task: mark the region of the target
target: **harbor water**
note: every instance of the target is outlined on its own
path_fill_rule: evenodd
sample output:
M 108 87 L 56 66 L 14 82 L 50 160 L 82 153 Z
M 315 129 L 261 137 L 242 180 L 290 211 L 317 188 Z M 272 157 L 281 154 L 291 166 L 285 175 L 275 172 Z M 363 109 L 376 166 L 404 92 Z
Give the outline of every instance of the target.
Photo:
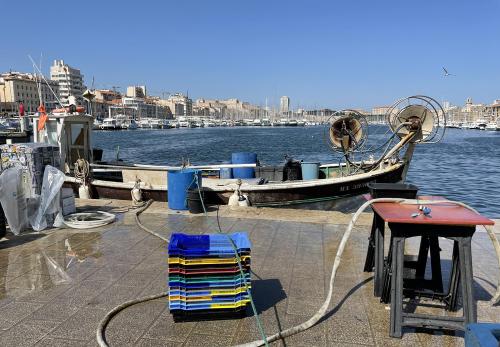
M 228 162 L 233 152 L 255 152 L 262 165 L 282 165 L 286 155 L 295 159 L 311 162 L 334 163 L 340 161 L 340 156 L 332 152 L 325 140 L 325 127 L 316 126 L 312 127 L 240 127 L 188 128 L 157 130 L 143 130 L 110 132 L 94 131 L 94 145 L 104 150 L 104 160 L 115 160 L 118 149 L 120 159 L 129 162 L 157 165 L 179 165 L 184 160 L 189 160 L 191 164 L 217 164 Z M 437 195 L 466 202 L 486 215 L 493 218 L 500 218 L 500 132 L 475 130 L 447 129 L 443 141 L 437 144 L 423 144 L 416 147 L 407 180 L 420 188 L 419 193 Z M 375 141 L 384 141 L 387 137 L 381 129 L 385 126 L 370 126 L 370 140 Z

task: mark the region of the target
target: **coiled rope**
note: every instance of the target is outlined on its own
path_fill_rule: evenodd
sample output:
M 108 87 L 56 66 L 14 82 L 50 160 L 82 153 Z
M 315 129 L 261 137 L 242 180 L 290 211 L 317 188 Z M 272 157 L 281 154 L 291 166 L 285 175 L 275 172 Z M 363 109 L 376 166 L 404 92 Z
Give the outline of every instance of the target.
M 304 331 L 317 324 L 326 314 L 332 298 L 335 279 L 342 257 L 346 244 L 359 217 L 364 210 L 373 203 L 380 202 L 392 202 L 404 204 L 421 205 L 450 204 L 455 204 L 466 208 L 476 213 L 478 213 L 475 209 L 463 203 L 449 200 L 423 200 L 392 198 L 381 198 L 371 200 L 366 202 L 356 211 L 348 225 L 339 245 L 333 265 L 330 278 L 328 293 L 321 307 L 310 319 L 305 322 L 277 333 L 271 336 L 258 340 L 244 344 L 238 345 L 238 347 L 253 347 L 267 345 L 271 342 L 291 336 Z M 162 293 L 128 301 L 116 307 L 107 314 L 100 323 L 96 332 L 96 336 L 99 346 L 104 347 L 108 347 L 104 334 L 105 329 L 112 317 L 127 307 L 136 304 L 168 296 L 168 291 Z M 484 226 L 494 246 L 498 262 L 500 269 L 500 245 L 495 235 L 491 226 Z M 138 215 L 144 211 L 150 205 L 152 201 L 148 201 L 144 207 L 136 211 L 136 221 L 142 229 L 153 234 L 168 242 L 168 240 L 158 235 L 142 225 L 139 220 Z M 491 301 L 492 305 L 500 302 L 500 281 L 494 296 Z M 258 325 L 260 321 L 256 314 Z
M 75 213 L 68 215 L 64 217 L 64 224 L 70 228 L 79 229 L 87 229 L 101 227 L 113 222 L 115 219 L 115 215 L 107 212 L 101 211 L 97 211 L 95 212 L 91 212 Z

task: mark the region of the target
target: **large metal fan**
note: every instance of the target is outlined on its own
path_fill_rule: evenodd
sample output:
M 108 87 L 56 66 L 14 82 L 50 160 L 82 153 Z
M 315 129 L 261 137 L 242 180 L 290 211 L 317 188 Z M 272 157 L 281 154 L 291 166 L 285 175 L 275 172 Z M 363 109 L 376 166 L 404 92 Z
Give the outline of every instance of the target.
M 394 133 L 401 138 L 403 138 L 411 136 L 410 142 L 417 143 L 438 143 L 443 137 L 445 132 L 446 120 L 446 115 L 440 104 L 432 98 L 427 96 L 417 95 L 404 98 L 397 101 L 392 105 L 386 114 L 386 122 Z
M 329 119 L 328 138 L 331 148 L 335 151 L 347 154 L 352 152 L 361 150 L 366 142 L 368 133 L 368 124 L 366 119 L 360 112 L 353 110 L 342 110 L 334 113 Z

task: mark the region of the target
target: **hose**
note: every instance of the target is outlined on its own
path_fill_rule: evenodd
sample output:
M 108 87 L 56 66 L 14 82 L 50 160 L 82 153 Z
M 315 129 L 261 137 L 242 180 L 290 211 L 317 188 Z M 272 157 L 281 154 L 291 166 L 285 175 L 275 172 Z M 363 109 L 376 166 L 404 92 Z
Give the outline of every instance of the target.
M 154 231 L 142 224 L 139 218 L 139 215 L 143 213 L 153 202 L 152 198 L 146 202 L 143 206 L 138 208 L 135 212 L 135 219 L 136 223 L 140 228 L 149 233 L 159 238 L 164 241 L 168 244 L 170 242 L 169 239 L 168 239 Z
M 450 203 L 462 206 L 477 213 L 477 211 L 463 203 L 448 200 L 434 201 L 430 200 L 426 201 L 410 199 L 388 198 L 380 198 L 365 202 L 356 212 L 350 222 L 342 238 L 336 255 L 331 274 L 328 293 L 324 302 L 320 308 L 310 319 L 303 323 L 279 332 L 267 338 L 267 341 L 259 340 L 244 344 L 238 345 L 238 347 L 252 347 L 261 346 L 267 343 L 291 336 L 304 331 L 310 328 L 319 322 L 325 315 L 330 304 L 333 293 L 333 289 L 336 273 L 339 266 L 344 249 L 354 226 L 361 213 L 370 205 L 377 202 L 394 202 L 406 204 L 425 205 L 444 203 Z M 500 246 L 496 237 L 491 227 L 484 226 L 486 229 L 494 245 L 500 268 Z M 492 304 L 498 303 L 500 296 L 500 282 L 496 293 L 492 300 Z
M 111 320 L 115 315 L 124 309 L 128 307 L 139 303 L 143 303 L 149 301 L 168 296 L 168 292 L 163 292 L 158 294 L 152 295 L 145 297 L 131 300 L 123 303 L 109 311 L 99 324 L 96 333 L 96 338 L 98 343 L 100 347 L 109 347 L 105 339 L 104 331 Z
M 348 225 L 339 245 L 332 269 L 329 284 L 329 290 L 324 302 L 320 308 L 310 319 L 303 323 L 279 332 L 273 335 L 263 339 L 244 344 L 238 345 L 238 347 L 252 347 L 266 345 L 271 342 L 297 334 L 306 330 L 317 324 L 325 315 L 331 302 L 336 274 L 341 261 L 344 250 L 351 233 L 358 218 L 365 209 L 372 204 L 378 202 L 393 202 L 405 204 L 422 205 L 429 205 L 445 203 L 448 204 L 455 204 L 466 208 L 478 214 L 476 210 L 463 203 L 449 200 L 421 200 L 394 198 L 381 198 L 371 200 L 366 202 L 356 211 Z M 132 305 L 168 296 L 168 292 L 162 292 L 162 293 L 128 301 L 116 307 L 107 314 L 100 323 L 96 332 L 96 336 L 99 346 L 104 347 L 109 347 L 105 340 L 104 332 L 107 325 L 114 315 L 126 308 Z M 500 269 L 500 245 L 495 235 L 491 226 L 484 226 L 494 246 Z M 136 211 L 136 221 L 142 229 L 168 242 L 168 240 L 147 228 L 141 224 L 138 216 L 151 205 L 152 199 L 141 208 Z M 493 305 L 500 301 L 500 281 L 496 292 L 491 301 Z

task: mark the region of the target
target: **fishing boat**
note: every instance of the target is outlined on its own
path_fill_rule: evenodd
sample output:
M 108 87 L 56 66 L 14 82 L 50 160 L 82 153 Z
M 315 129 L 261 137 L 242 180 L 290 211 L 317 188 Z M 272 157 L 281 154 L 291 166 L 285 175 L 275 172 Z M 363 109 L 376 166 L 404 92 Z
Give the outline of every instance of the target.
M 131 190 L 135 187 L 140 187 L 143 199 L 153 199 L 159 201 L 167 201 L 168 197 L 166 178 L 169 170 L 197 169 L 203 172 L 202 188 L 205 201 L 210 204 L 227 204 L 230 196 L 237 191 L 247 196 L 252 205 L 279 207 L 283 206 L 318 209 L 339 209 L 368 190 L 367 185 L 372 182 L 400 182 L 405 180 L 415 147 L 418 143 L 429 142 L 437 142 L 443 137 L 446 122 L 440 105 L 432 97 L 416 96 L 398 100 L 386 115 L 387 122 L 392 133 L 388 140 L 395 140 L 395 145 L 387 146 L 384 152 L 374 159 L 372 148 L 367 146 L 368 124 L 365 117 L 356 111 L 348 110 L 336 112 L 328 124 L 328 138 L 332 150 L 342 154 L 345 162 L 335 163 L 326 163 L 319 165 L 318 177 L 303 180 L 297 175 L 291 178 L 290 171 L 294 166 L 296 170 L 302 164 L 295 162 L 288 162 L 282 169 L 289 175 L 267 180 L 258 177 L 254 179 L 221 179 L 219 173 L 222 168 L 258 168 L 256 163 L 243 164 L 166 166 L 139 165 L 132 163 L 107 163 L 94 160 L 92 146 L 92 131 L 93 117 L 78 113 L 58 115 L 49 115 L 45 128 L 42 133 L 37 132 L 34 137 L 35 142 L 57 141 L 62 153 L 62 168 L 67 173 L 66 184 L 78 192 L 85 185 L 93 198 L 131 199 Z M 59 136 L 53 136 L 49 133 L 60 127 Z M 353 160 L 367 154 L 371 156 L 362 160 Z M 34 128 L 37 129 L 38 119 L 34 117 Z M 71 129 L 80 129 L 78 134 L 72 133 Z M 51 123 L 61 125 L 54 128 Z

